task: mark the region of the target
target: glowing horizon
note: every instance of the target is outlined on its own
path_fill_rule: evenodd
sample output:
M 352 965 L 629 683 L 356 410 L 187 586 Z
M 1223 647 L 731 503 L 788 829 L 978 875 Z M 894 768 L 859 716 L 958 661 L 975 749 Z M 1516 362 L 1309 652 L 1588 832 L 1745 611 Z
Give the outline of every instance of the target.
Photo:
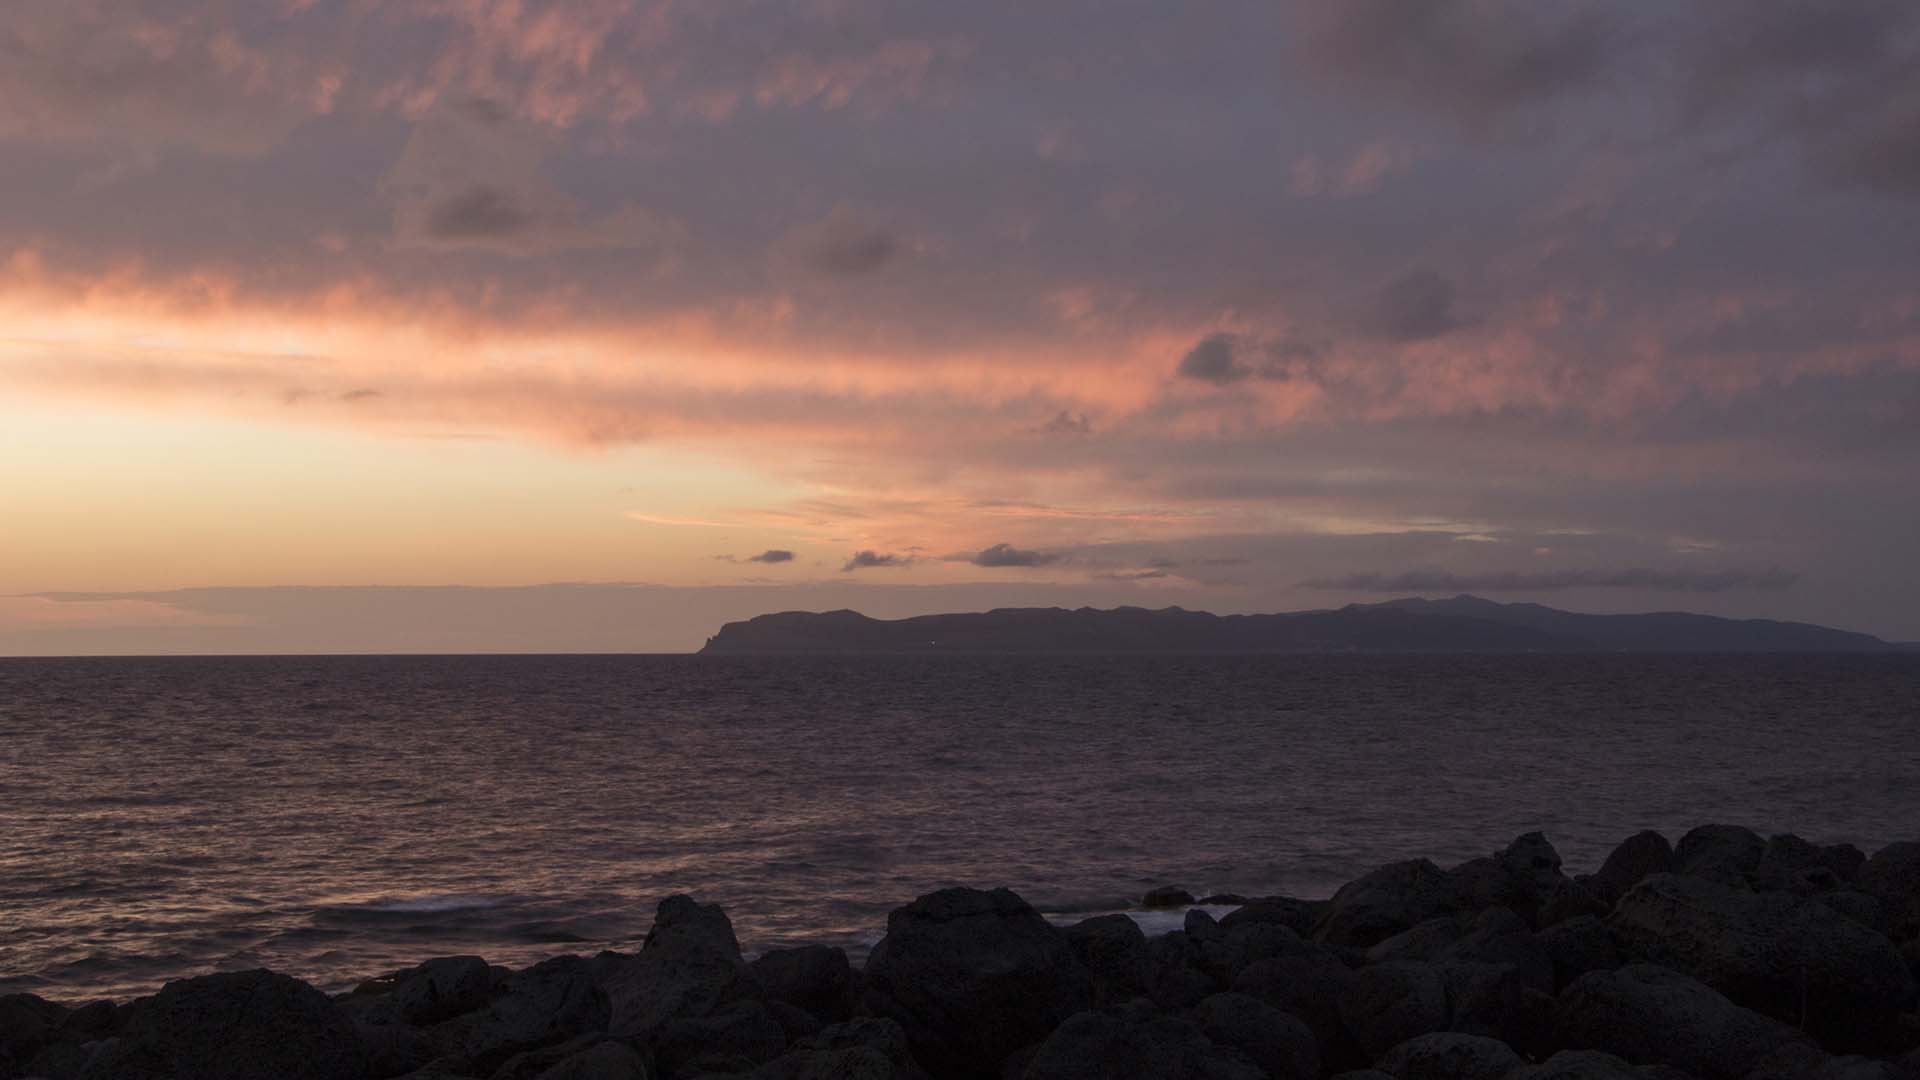
M 1801 619 L 1920 639 L 1920 374 L 1920 172 L 1912 149 L 1920 16 L 1908 8 L 1620 11 L 1599 4 L 1437 4 L 1417 19 L 1387 2 L 1219 5 L 1189 20 L 1082 6 L 795 3 L 776 11 L 632 2 L 258 5 L 25 0 L 0 39 L 0 467 L 0 653 L 153 626 L 152 648 L 205 614 L 127 598 L 86 610 L 30 599 L 44 593 L 160 594 L 184 588 L 641 582 L 677 589 L 932 586 L 883 602 L 904 613 L 975 589 L 1247 611 L 1371 599 L 1396 581 L 1511 580 L 1505 595 L 1597 610 L 1674 608 Z

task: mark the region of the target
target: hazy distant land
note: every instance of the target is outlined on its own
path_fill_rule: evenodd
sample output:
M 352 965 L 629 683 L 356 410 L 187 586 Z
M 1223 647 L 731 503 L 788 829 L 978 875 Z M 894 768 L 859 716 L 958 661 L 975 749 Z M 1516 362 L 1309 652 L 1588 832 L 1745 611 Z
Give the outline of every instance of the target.
M 1916 646 L 1806 623 L 1758 619 L 1740 620 L 1681 612 L 1605 615 L 1570 612 L 1530 603 L 1498 603 L 1466 594 L 1443 600 L 1411 598 L 1325 610 L 1225 616 L 1179 608 L 1011 608 L 880 621 L 851 610 L 773 613 L 724 625 L 699 651 L 705 654 L 1097 653 L 1540 653 L 1621 652 L 1644 653 L 1879 653 L 1915 651 Z

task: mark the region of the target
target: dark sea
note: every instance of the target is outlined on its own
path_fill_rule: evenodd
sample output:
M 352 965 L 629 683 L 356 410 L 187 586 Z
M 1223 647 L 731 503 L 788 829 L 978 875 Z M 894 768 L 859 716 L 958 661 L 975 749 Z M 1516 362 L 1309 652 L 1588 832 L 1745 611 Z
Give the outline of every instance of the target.
M 820 941 L 864 952 L 894 906 L 945 884 L 1007 885 L 1060 919 L 1127 908 L 1149 886 L 1318 897 L 1382 862 L 1424 855 L 1446 865 L 1490 852 L 1520 832 L 1544 828 L 1574 870 L 1590 870 L 1628 833 L 1718 821 L 1868 849 L 1920 834 L 1920 657 L 1472 657 L 778 658 L 628 656 L 0 660 L 0 988 L 71 1000 L 146 994 L 171 977 L 265 965 L 334 990 L 431 956 L 472 952 L 513 967 L 559 953 L 636 948 L 659 898 L 679 891 L 725 905 L 747 949 Z

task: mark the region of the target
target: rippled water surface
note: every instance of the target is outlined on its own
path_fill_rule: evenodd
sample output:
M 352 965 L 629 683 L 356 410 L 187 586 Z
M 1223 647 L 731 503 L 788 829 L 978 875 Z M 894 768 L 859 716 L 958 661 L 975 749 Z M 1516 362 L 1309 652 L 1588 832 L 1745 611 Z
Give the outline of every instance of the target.
M 682 890 L 725 905 L 749 948 L 808 940 L 862 947 L 877 937 L 890 907 L 941 884 L 1010 885 L 1050 912 L 1112 909 L 1162 881 L 1204 890 L 1320 895 L 1379 862 L 1424 854 L 1444 863 L 1481 855 L 1522 830 L 1545 828 L 1575 869 L 1589 869 L 1628 832 L 1722 820 L 1867 848 L 1920 834 L 1920 658 L 1467 657 L 757 659 L 642 656 L 0 660 L 0 988 L 74 999 L 148 992 L 165 979 L 223 967 L 270 966 L 332 988 L 433 955 L 472 951 L 513 966 L 557 953 L 633 946 L 659 897 Z

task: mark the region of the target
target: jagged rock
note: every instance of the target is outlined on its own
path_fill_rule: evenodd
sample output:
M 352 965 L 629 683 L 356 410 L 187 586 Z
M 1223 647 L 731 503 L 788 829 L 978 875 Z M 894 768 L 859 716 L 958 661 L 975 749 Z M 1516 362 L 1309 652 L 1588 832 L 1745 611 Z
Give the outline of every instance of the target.
M 1633 885 L 1651 874 L 1672 872 L 1675 857 L 1672 845 L 1661 833 L 1644 830 L 1626 839 L 1611 852 L 1598 872 L 1585 879 L 1583 883 L 1595 897 L 1610 906 Z
M 485 1008 L 448 1020 L 430 1030 L 431 1037 L 482 1073 L 489 1072 L 516 1054 L 562 1043 L 584 1034 L 606 1030 L 611 1015 L 607 996 L 597 983 L 591 962 L 575 957 L 556 957 L 510 976 Z
M 1819 904 L 1784 893 L 1750 893 L 1705 879 L 1675 875 L 1654 875 L 1634 887 L 1619 903 L 1608 925 L 1623 949 L 1633 960 L 1664 965 L 1699 979 L 1739 1004 L 1791 1023 L 1801 1024 L 1842 1050 L 1878 1046 L 1877 1032 L 1898 1014 L 1912 1008 L 1920 994 L 1911 971 L 1888 939 Z
M 1440 969 L 1433 965 L 1419 962 L 1389 962 L 1362 969 L 1338 999 L 1339 1016 L 1366 1059 L 1373 1060 L 1390 1048 L 1415 1037 L 1444 1029 L 1449 1017 L 1446 984 Z
M 1684 835 L 1675 849 L 1674 873 L 1701 878 L 1725 885 L 1744 886 L 1757 868 L 1766 848 L 1766 841 L 1750 829 L 1739 826 L 1710 824 L 1696 827 Z
M 1428 860 L 1419 859 L 1386 865 L 1337 890 L 1311 936 L 1324 943 L 1365 948 L 1432 917 L 1457 910 L 1462 905 L 1453 877 Z
M 1096 1007 L 1115 1005 L 1146 993 L 1147 939 L 1137 923 L 1123 913 L 1088 918 L 1065 929 L 1065 937 L 1075 954 L 1090 974 L 1093 988 L 1093 1002 Z
M 1569 1050 L 1554 1054 L 1543 1062 L 1523 1067 L 1508 1074 L 1508 1080 L 1646 1080 L 1646 1073 L 1613 1054 L 1592 1050 Z
M 1208 997 L 1195 1008 L 1193 1018 L 1205 1036 L 1216 1044 L 1238 1050 L 1265 1072 L 1269 1080 L 1316 1080 L 1320 1073 L 1320 1054 L 1314 1034 L 1302 1020 L 1250 996 L 1231 992 Z
M 1610 971 L 1593 972 L 1579 978 L 1559 995 L 1557 1013 L 1559 1034 L 1571 1047 L 1607 1051 L 1637 1065 L 1666 1064 L 1710 1080 L 1734 1080 L 1747 1074 L 1782 1047 L 1806 1038 L 1785 1025 L 1735 1004 L 1699 980 L 1656 965 L 1637 964 Z
M 1752 876 L 1753 887 L 1765 891 L 1784 891 L 1804 896 L 1830 892 L 1841 887 L 1845 882 L 1830 863 L 1826 850 L 1790 833 L 1770 837 Z
M 1142 906 L 1149 909 L 1176 907 L 1192 905 L 1196 902 L 1194 896 L 1189 892 L 1176 886 L 1166 885 L 1149 890 L 1142 899 Z
M 1920 842 L 1893 843 L 1879 850 L 1861 866 L 1855 880 L 1857 887 L 1881 902 L 1889 931 L 1895 940 L 1904 941 L 1920 938 Z
M 752 1080 L 916 1080 L 926 1075 L 912 1058 L 905 1031 L 891 1019 L 869 1017 L 829 1026 L 795 1045 L 788 1053 L 751 1073 Z
M 1202 905 L 1213 906 L 1234 906 L 1245 905 L 1248 901 L 1247 897 L 1234 893 L 1214 893 L 1200 898 L 1197 902 Z
M 1068 1019 L 1047 1037 L 1023 1073 L 1024 1080 L 1266 1080 L 1260 1069 L 1240 1053 L 1214 1044 L 1193 1024 L 1169 1017 L 1134 1018 L 1083 1012 Z
M 158 994 L 135 1003 L 120 1037 L 85 1066 L 83 1080 L 172 1080 L 186 1076 L 199 1080 L 364 1080 L 368 1071 L 366 1054 L 349 1016 L 326 995 L 299 980 L 262 970 L 207 975 L 168 983 Z
M 1068 1017 L 1089 1007 L 1092 995 L 1091 978 L 1060 931 L 1011 891 L 950 888 L 920 898 L 889 914 L 887 935 L 874 947 L 866 968 L 866 1002 L 875 1014 L 895 1018 L 906 1032 L 917 1059 L 938 1074 L 955 1076 L 994 1071 L 1014 1051 L 1039 1040 Z
M 748 965 L 767 998 L 801 1008 L 821 1020 L 829 1023 L 843 1021 L 851 1016 L 855 1002 L 855 980 L 845 952 L 841 949 L 818 945 L 768 951 Z
M 1266 923 L 1283 925 L 1303 937 L 1309 936 L 1328 907 L 1328 901 L 1304 900 L 1281 896 L 1254 899 L 1219 919 L 1222 928 L 1230 932 L 1243 925 Z
M 1393 1047 L 1376 1063 L 1376 1068 L 1401 1080 L 1498 1080 L 1522 1065 L 1522 1060 L 1509 1046 L 1495 1039 L 1449 1032 L 1439 1032 L 1416 1037 Z
M 1537 936 L 1537 941 L 1553 966 L 1555 993 L 1586 972 L 1617 968 L 1625 962 L 1609 929 L 1600 919 L 1592 916 L 1581 916 L 1542 930 Z

